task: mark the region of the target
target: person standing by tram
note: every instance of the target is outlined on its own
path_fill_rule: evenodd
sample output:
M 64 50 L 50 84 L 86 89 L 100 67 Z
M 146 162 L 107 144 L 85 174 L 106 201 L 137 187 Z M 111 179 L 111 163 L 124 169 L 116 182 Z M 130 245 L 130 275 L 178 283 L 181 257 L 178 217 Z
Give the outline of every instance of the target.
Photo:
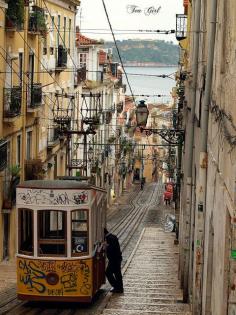
M 120 249 L 120 245 L 117 236 L 110 233 L 108 231 L 105 227 L 104 229 L 104 235 L 106 243 L 106 252 L 108 260 L 108 265 L 106 269 L 106 276 L 108 280 L 112 287 L 111 292 L 116 293 L 123 293 L 123 282 L 121 270 L 122 254 Z

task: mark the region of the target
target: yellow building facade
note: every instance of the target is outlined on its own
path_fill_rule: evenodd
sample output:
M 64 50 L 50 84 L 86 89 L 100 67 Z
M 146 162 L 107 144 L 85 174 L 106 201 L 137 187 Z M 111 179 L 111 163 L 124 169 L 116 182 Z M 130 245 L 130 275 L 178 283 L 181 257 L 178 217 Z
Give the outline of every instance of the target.
M 66 118 L 67 126 L 71 125 L 74 118 L 70 116 L 72 110 L 78 103 L 78 92 L 80 88 L 77 79 L 75 44 L 75 21 L 76 11 L 80 1 L 36 1 L 30 4 L 26 1 L 18 0 L 17 1 L 1 2 L 0 18 L 2 22 L 0 33 L 1 48 L 0 53 L 0 65 L 1 69 L 0 80 L 0 161 L 0 259 L 13 258 L 15 254 L 16 233 L 15 228 L 15 187 L 21 181 L 29 179 L 54 178 L 59 175 L 66 175 L 66 139 L 60 135 L 56 118 Z

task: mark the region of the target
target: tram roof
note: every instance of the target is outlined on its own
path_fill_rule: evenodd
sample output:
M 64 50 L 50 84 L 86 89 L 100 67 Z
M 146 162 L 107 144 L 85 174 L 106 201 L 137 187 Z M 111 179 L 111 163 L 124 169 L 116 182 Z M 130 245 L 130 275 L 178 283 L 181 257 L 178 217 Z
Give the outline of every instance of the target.
M 43 189 L 92 189 L 99 190 L 105 192 L 106 192 L 106 190 L 100 187 L 95 186 L 87 182 L 83 182 L 75 180 L 29 180 L 23 182 L 16 187 L 20 188 L 24 188 Z

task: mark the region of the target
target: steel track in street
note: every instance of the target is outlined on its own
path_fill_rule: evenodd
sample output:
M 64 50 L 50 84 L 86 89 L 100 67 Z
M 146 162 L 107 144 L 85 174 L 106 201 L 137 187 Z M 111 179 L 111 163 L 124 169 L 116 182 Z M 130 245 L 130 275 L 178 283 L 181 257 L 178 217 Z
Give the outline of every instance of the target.
M 160 196 L 159 195 L 159 185 L 146 185 L 144 190 L 140 191 L 137 195 L 137 190 L 134 191 L 129 198 L 129 206 L 128 213 L 121 217 L 119 221 L 110 228 L 111 232 L 115 233 L 119 237 L 122 253 L 128 245 L 146 213 L 146 211 L 150 205 L 155 205 L 159 203 Z M 78 303 L 69 304 L 63 303 L 58 308 L 58 303 L 47 303 L 46 309 L 42 304 L 44 303 L 20 302 L 16 297 L 10 301 L 0 312 L 0 314 L 15 315 L 86 315 L 92 315 L 99 314 L 102 309 L 102 301 L 107 295 L 108 291 L 101 290 L 100 294 L 97 298 L 101 300 L 98 306 L 93 311 L 93 303 L 91 306 Z M 146 200 L 147 194 L 148 196 L 148 200 Z M 13 304 L 12 307 L 9 305 Z M 123 264 L 125 264 L 124 260 Z

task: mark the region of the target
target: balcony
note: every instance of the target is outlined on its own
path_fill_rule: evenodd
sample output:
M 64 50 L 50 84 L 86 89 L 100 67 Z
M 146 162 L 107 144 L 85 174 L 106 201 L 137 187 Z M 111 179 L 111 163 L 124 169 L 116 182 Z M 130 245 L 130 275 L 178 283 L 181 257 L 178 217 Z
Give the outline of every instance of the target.
M 0 171 L 3 171 L 7 166 L 7 141 L 6 141 L 2 139 L 0 139 Z
M 61 45 L 60 44 L 56 50 L 56 69 L 54 70 L 59 71 L 63 71 L 67 66 L 67 49 L 65 48 Z
M 44 10 L 41 8 L 37 6 L 33 6 L 32 9 L 32 10 L 29 14 L 29 19 L 28 30 L 30 34 L 38 34 L 45 35 L 47 32 L 47 28 L 45 20 Z
M 31 159 L 25 161 L 25 180 L 39 180 L 44 178 L 44 175 L 43 164 L 41 160 L 42 159 Z
M 38 84 L 33 84 L 30 86 L 29 87 L 27 96 L 28 112 L 32 112 L 36 110 L 40 106 L 42 105 L 42 84 L 40 83 L 36 83 Z
M 14 177 L 10 180 L 4 180 L 3 183 L 3 200 L 2 209 L 5 210 L 11 210 L 16 203 L 16 188 L 17 186 L 20 182 L 20 178 L 21 177 L 17 176 L 15 177 Z
M 77 74 L 75 78 L 75 86 L 79 85 L 80 84 L 84 81 L 86 80 L 86 66 L 85 66 L 83 67 L 82 67 L 77 70 Z
M 52 149 L 54 147 L 59 144 L 61 136 L 61 132 L 60 127 L 56 126 L 57 127 L 52 127 L 48 129 L 48 138 L 47 143 L 48 149 Z
M 4 114 L 3 116 L 5 121 L 5 118 L 7 122 L 8 122 L 21 114 L 21 106 L 22 94 L 21 87 L 13 87 L 11 88 L 4 88 L 3 95 L 4 93 Z
M 20 0 L 10 0 L 8 1 L 7 2 L 8 6 L 6 10 L 6 14 L 5 27 L 6 31 L 10 31 L 23 30 L 24 18 L 24 2 L 23 2 Z

